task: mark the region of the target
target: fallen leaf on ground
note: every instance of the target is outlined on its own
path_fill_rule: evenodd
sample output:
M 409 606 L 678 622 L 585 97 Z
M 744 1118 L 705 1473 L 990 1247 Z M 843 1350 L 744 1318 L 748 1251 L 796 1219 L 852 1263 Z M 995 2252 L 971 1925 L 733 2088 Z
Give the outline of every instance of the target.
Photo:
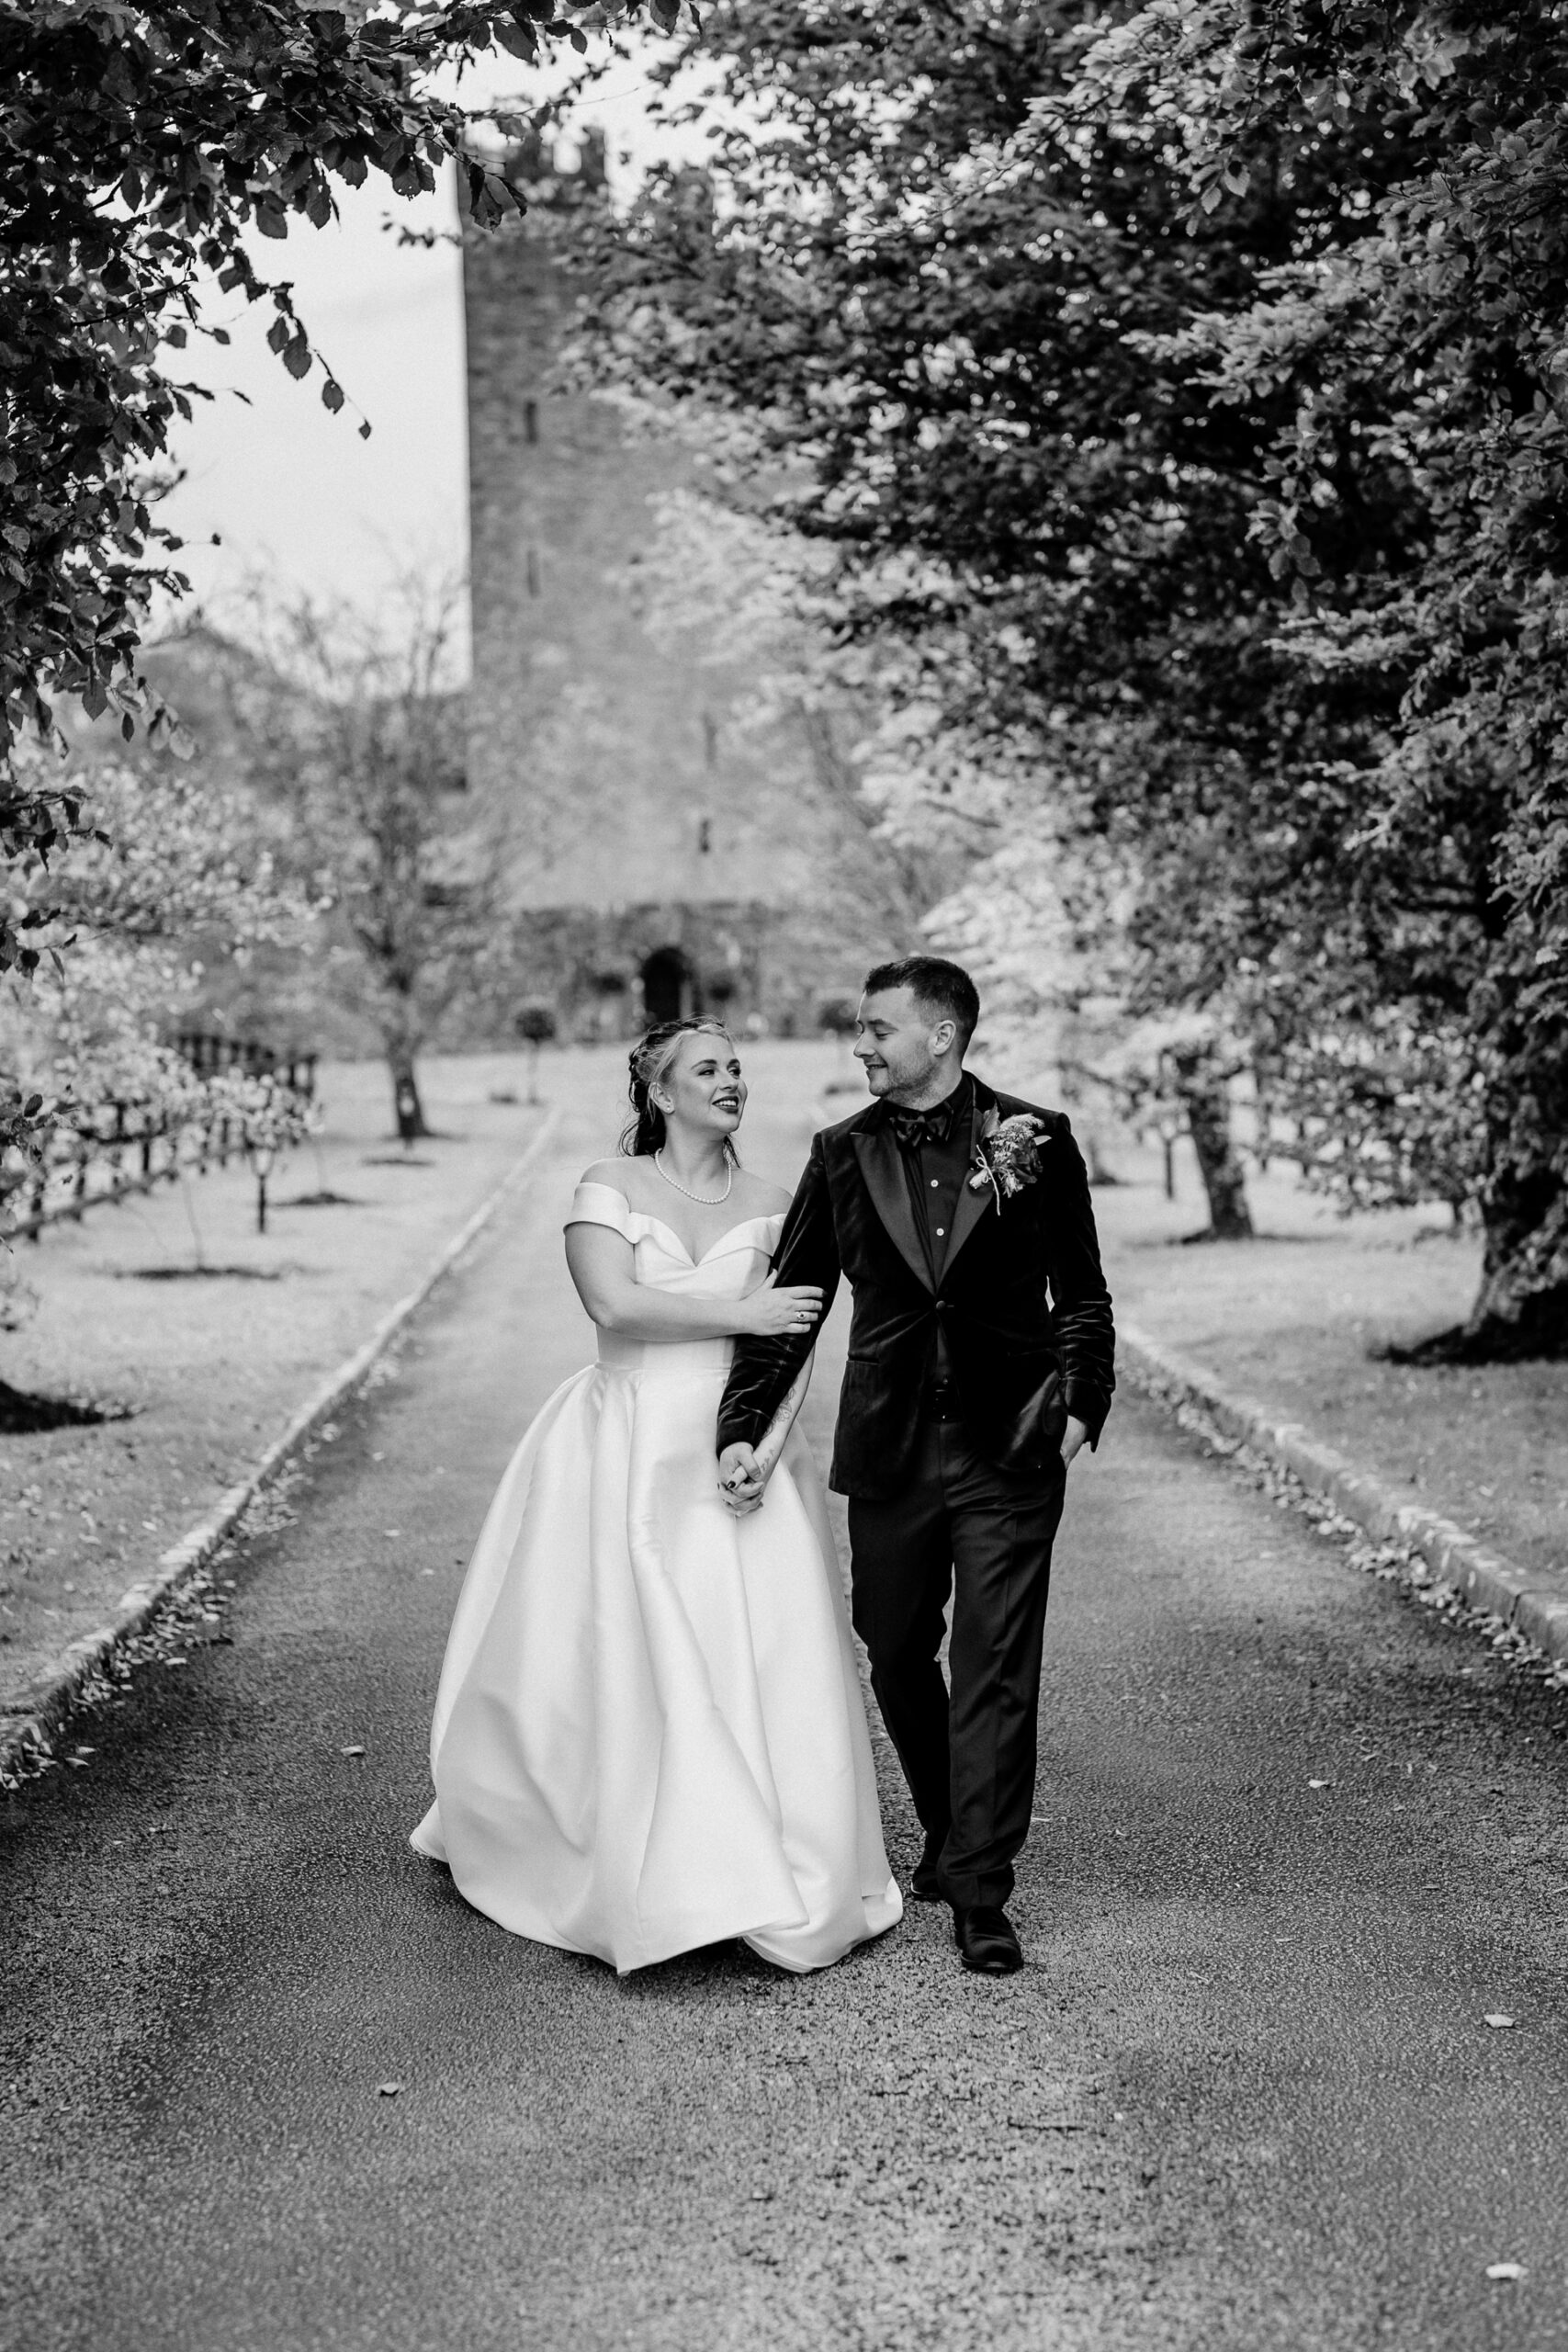
M 367 1752 L 364 1745 L 350 1745 L 340 1748 L 340 1754 L 346 1758 L 355 1758 L 363 1757 Z
M 1523 2266 L 1516 2262 L 1501 2262 L 1487 2265 L 1484 2276 L 1490 2280 L 1498 2281 L 1516 2281 L 1523 2278 L 1525 2273 Z
M 1512 2016 L 1506 2013 L 1485 2013 L 1483 2022 L 1490 2028 L 1496 2030 L 1507 2029 L 1515 2026 L 1516 2020 Z
M 401 2083 L 393 2081 L 380 2084 L 378 2087 L 378 2096 L 389 2098 L 398 2096 L 404 2086 Z

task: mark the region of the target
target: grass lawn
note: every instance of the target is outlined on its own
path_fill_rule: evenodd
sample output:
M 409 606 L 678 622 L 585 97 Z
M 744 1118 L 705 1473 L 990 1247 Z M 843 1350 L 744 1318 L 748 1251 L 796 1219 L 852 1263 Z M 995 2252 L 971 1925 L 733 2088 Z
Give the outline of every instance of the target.
M 379 1064 L 328 1065 L 320 1074 L 325 1133 L 273 1173 L 268 1234 L 255 1233 L 255 1184 L 242 1166 L 90 1211 L 80 1226 L 60 1225 L 13 1249 L 6 1271 L 12 1309 L 31 1309 L 18 1329 L 0 1331 L 0 1380 L 29 1395 L 86 1396 L 131 1412 L 104 1424 L 0 1435 L 0 1706 L 73 1640 L 107 1622 L 120 1595 L 213 1504 L 275 1437 L 321 1379 L 367 1337 L 378 1317 L 423 1275 L 442 1245 L 519 1157 L 543 1114 L 528 1108 L 522 1055 L 432 1059 L 423 1071 L 427 1117 L 439 1133 L 405 1159 L 389 1136 L 390 1089 Z M 290 1205 L 321 1190 L 345 1196 L 349 1204 Z
M 1568 1577 L 1568 1363 L 1418 1370 L 1377 1360 L 1381 1345 L 1410 1342 L 1463 1319 L 1479 1280 L 1480 1245 L 1475 1235 L 1453 1233 L 1446 1208 L 1343 1217 L 1301 1185 L 1282 1162 L 1248 1186 L 1258 1238 L 1250 1243 L 1181 1245 L 1206 1219 L 1196 1170 L 1185 1145 L 1179 1149 L 1176 1202 L 1165 1200 L 1157 1151 L 1124 1147 L 1111 1159 L 1123 1182 L 1097 1189 L 1095 1205 L 1118 1313 L 1282 1419 L 1298 1420 L 1359 1466 L 1475 1532 L 1529 1568 Z

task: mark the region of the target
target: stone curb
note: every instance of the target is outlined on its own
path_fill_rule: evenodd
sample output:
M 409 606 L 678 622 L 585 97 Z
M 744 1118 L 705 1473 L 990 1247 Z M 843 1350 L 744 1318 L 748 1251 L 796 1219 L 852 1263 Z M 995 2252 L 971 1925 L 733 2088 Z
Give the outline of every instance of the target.
M 1568 1660 L 1568 1581 L 1554 1581 L 1496 1553 L 1456 1523 L 1420 1505 L 1408 1503 L 1295 1422 L 1276 1423 L 1262 1408 L 1232 1394 L 1209 1374 L 1130 1326 L 1118 1329 L 1118 1357 L 1136 1385 L 1163 1403 L 1196 1405 L 1223 1430 L 1290 1471 L 1310 1493 L 1321 1498 L 1379 1541 L 1404 1545 L 1420 1554 L 1444 1581 L 1474 1609 L 1495 1615 L 1556 1660 Z
M 357 1386 L 384 1351 L 488 1224 L 536 1159 L 558 1125 L 560 1112 L 552 1108 L 518 1160 L 443 1248 L 419 1283 L 381 1316 L 367 1340 L 326 1377 L 242 1478 L 222 1495 L 211 1511 L 161 1556 L 152 1571 L 124 1593 L 110 1623 L 72 1642 L 51 1668 L 10 1699 L 0 1698 L 0 1788 L 51 1750 L 54 1736 L 72 1713 L 85 1683 L 110 1664 L 118 1649 L 145 1630 L 163 1606 L 179 1592 L 229 1537 L 254 1498 L 309 1435 Z

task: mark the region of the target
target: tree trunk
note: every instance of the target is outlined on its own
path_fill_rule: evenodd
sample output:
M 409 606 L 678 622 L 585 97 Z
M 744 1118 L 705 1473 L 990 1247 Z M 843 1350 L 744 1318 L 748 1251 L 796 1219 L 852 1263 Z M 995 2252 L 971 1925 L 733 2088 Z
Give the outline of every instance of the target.
M 405 1047 L 388 1047 L 388 1063 L 392 1083 L 394 1122 L 400 1139 L 406 1145 L 431 1135 L 424 1117 L 412 1050 Z
M 881 815 L 864 795 L 861 772 L 841 749 L 830 713 L 818 707 L 797 701 L 794 707 L 807 745 L 814 777 L 824 797 L 841 814 L 847 816 L 863 837 L 868 862 L 866 881 L 884 902 L 879 911 L 899 955 L 929 949 L 921 926 L 933 899 L 944 894 L 927 859 L 883 835 Z
M 1568 1281 L 1540 1279 L 1540 1259 L 1560 1256 L 1561 1238 L 1556 1250 L 1542 1249 L 1543 1228 L 1562 1219 L 1562 1188 L 1554 1172 L 1546 1170 L 1515 1183 L 1497 1186 L 1483 1206 L 1484 1253 L 1480 1288 L 1466 1322 L 1405 1350 L 1388 1350 L 1392 1361 L 1427 1364 L 1461 1364 L 1568 1359 Z
M 1202 1239 L 1251 1239 L 1255 1234 L 1247 1199 L 1243 1167 L 1232 1136 L 1229 1099 L 1224 1082 L 1194 1074 L 1179 1077 L 1179 1090 L 1209 1204 L 1211 1224 Z

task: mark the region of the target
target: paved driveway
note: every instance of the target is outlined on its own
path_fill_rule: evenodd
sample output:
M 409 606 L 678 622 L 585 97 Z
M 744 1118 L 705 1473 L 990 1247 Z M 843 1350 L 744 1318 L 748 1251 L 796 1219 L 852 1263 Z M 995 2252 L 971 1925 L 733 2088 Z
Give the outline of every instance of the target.
M 393 1378 L 371 1390 L 240 1566 L 225 1645 L 154 1669 L 85 1736 L 97 1753 L 9 1802 L 1 1868 L 0 2343 L 32 2352 L 387 2352 L 854 2347 L 1523 2352 L 1568 2343 L 1568 2074 L 1563 2032 L 1563 1703 L 1509 1680 L 1481 1651 L 1420 1616 L 1134 1402 L 1119 1404 L 1099 1457 L 1075 1470 L 1050 1620 L 1038 1811 L 1015 1905 L 1031 1965 L 1011 1981 L 965 1979 L 933 1909 L 823 1977 L 789 1979 L 728 1946 L 619 1982 L 599 1964 L 515 1940 L 472 1913 L 404 1841 L 425 1802 L 424 1733 L 445 1627 L 468 1548 L 517 1430 L 589 1343 L 561 1268 L 558 1225 L 573 1173 L 604 1147 L 609 1060 L 562 1068 L 571 1100 L 555 1159 L 420 1322 Z M 806 1134 L 782 1054 L 750 1148 L 784 1170 Z M 907 1871 L 917 1842 L 895 1766 L 880 1746 L 891 1853 Z M 827 1363 L 810 1409 L 822 1440 L 834 1383 Z M 1487 2265 L 1513 2260 L 1523 2282 L 1488 2282 Z

